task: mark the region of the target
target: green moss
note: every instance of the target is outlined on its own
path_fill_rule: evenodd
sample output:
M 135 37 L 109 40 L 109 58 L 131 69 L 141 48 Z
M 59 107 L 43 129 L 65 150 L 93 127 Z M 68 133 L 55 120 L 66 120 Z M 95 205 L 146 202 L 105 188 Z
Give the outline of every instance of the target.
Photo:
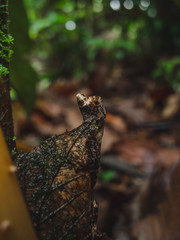
M 10 61 L 11 57 L 13 53 L 12 49 L 13 39 L 11 35 L 9 34 L 8 33 L 8 19 L 7 6 L 5 5 L 1 5 L 0 8 L 0 27 L 1 25 L 0 34 L 0 58 L 1 62 L 0 67 L 0 76 L 4 76 L 8 74 L 9 74 L 9 69 L 8 64 Z
M 1 48 L 0 54 L 0 58 L 6 60 L 4 61 L 9 62 L 13 52 L 11 46 L 12 48 L 13 39 L 11 35 L 9 34 L 6 35 L 3 31 L 0 30 L 0 50 Z
M 9 74 L 9 72 L 8 68 L 4 67 L 1 63 L 0 66 L 0 76 L 4 76 L 8 74 Z

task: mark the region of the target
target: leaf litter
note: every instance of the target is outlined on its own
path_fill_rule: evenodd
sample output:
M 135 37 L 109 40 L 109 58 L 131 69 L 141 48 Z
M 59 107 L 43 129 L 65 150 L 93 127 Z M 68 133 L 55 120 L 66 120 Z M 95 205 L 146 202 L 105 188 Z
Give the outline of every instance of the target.
M 164 95 L 164 92 L 153 86 L 153 91 L 151 86 L 151 82 L 144 83 L 146 79 L 142 81 L 137 80 L 141 91 L 143 88 L 143 93 L 136 88 L 132 88 L 132 79 L 128 79 L 129 82 L 117 81 L 117 75 L 114 84 L 119 84 L 116 89 L 113 95 L 104 87 L 103 91 L 99 86 L 98 93 L 103 97 L 107 111 L 107 118 L 103 140 L 102 149 L 102 162 L 106 157 L 106 163 L 102 165 L 98 181 L 95 188 L 95 192 L 96 198 L 100 204 L 98 219 L 98 226 L 101 231 L 105 232 L 114 240 L 175 240 L 180 238 L 180 213 L 179 209 L 180 195 L 179 183 L 180 169 L 180 152 L 179 123 L 178 119 L 179 113 L 177 105 L 179 97 L 179 93 L 168 94 Z M 38 145 L 41 140 L 55 134 L 60 134 L 67 129 L 70 130 L 82 122 L 81 118 L 75 103 L 75 97 L 76 91 L 81 92 L 87 92 L 94 95 L 96 93 L 95 88 L 90 85 L 86 87 L 76 84 L 75 88 L 63 86 L 67 95 L 62 94 L 61 85 L 52 86 L 38 96 L 34 110 L 30 119 L 28 121 L 24 111 L 18 102 L 13 103 L 15 126 L 17 141 L 20 150 L 29 150 Z M 134 170 L 141 174 L 138 176 L 133 174 Z M 113 79 L 111 79 L 111 86 L 113 89 Z M 129 87 L 131 94 L 127 94 Z M 114 162 L 118 163 L 114 168 Z M 124 167 L 124 163 L 129 164 Z M 97 83 L 98 86 L 103 83 Z M 133 83 L 135 85 L 136 78 Z

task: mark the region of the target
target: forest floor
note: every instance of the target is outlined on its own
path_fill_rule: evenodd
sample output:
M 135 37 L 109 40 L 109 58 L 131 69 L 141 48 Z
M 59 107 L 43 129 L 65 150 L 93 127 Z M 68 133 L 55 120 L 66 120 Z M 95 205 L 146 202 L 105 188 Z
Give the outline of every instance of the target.
M 180 168 L 178 162 L 180 158 L 180 135 L 179 108 L 180 94 L 172 90 L 167 84 L 163 83 L 158 84 L 142 73 L 135 74 L 132 67 L 124 70 L 118 63 L 108 74 L 108 78 L 103 76 L 104 66 L 99 67 L 98 72 L 93 75 L 93 79 L 87 85 L 82 87 L 75 81 L 66 82 L 64 83 L 60 80 L 53 83 L 45 90 L 39 90 L 34 110 L 30 119 L 27 120 L 26 115 L 21 105 L 18 101 L 13 101 L 13 110 L 18 149 L 24 151 L 29 151 L 40 143 L 41 140 L 53 135 L 63 133 L 66 129 L 70 130 L 80 125 L 82 121 L 81 115 L 76 104 L 76 95 L 78 92 L 90 95 L 98 94 L 102 96 L 107 111 L 107 115 L 102 147 L 101 171 L 95 189 L 96 198 L 100 204 L 98 222 L 98 226 L 101 231 L 105 232 L 114 240 L 128 240 L 132 239 L 143 240 L 148 240 L 175 239 L 179 233 L 180 225 L 178 205 L 178 200 L 180 203 L 180 190 L 176 183 L 180 175 Z

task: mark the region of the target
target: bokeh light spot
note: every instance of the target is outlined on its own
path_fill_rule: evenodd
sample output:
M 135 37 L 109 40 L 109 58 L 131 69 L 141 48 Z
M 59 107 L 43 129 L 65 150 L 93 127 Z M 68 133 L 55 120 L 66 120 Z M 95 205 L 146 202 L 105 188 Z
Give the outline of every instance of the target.
M 148 16 L 152 18 L 156 17 L 157 13 L 156 9 L 152 8 L 148 9 L 148 13 L 147 11 Z
M 148 8 L 150 5 L 150 0 L 141 0 L 140 2 L 140 6 L 144 8 Z
M 94 0 L 93 5 L 93 11 L 98 13 L 103 11 L 103 7 L 102 0 Z
M 133 8 L 134 6 L 134 2 L 131 0 L 125 0 L 123 4 L 124 7 L 129 10 Z
M 114 10 L 116 11 L 120 9 L 121 5 L 119 0 L 111 0 L 110 3 L 110 7 Z
M 74 21 L 70 20 L 65 23 L 65 27 L 67 30 L 72 31 L 76 29 L 76 23 Z

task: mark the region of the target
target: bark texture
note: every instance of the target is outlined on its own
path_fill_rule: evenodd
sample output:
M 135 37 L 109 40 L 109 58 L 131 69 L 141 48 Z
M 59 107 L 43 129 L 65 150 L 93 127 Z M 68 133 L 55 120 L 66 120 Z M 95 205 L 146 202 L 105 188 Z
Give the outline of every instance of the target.
M 11 48 L 12 40 L 11 36 L 9 35 L 8 22 L 8 1 L 6 0 L 0 0 L 0 127 L 2 128 L 4 136 L 11 154 L 12 158 L 15 158 L 17 152 L 16 149 L 16 145 L 15 141 L 13 124 L 12 115 L 12 109 L 10 95 L 9 71 L 9 66 L 10 56 L 12 52 Z

